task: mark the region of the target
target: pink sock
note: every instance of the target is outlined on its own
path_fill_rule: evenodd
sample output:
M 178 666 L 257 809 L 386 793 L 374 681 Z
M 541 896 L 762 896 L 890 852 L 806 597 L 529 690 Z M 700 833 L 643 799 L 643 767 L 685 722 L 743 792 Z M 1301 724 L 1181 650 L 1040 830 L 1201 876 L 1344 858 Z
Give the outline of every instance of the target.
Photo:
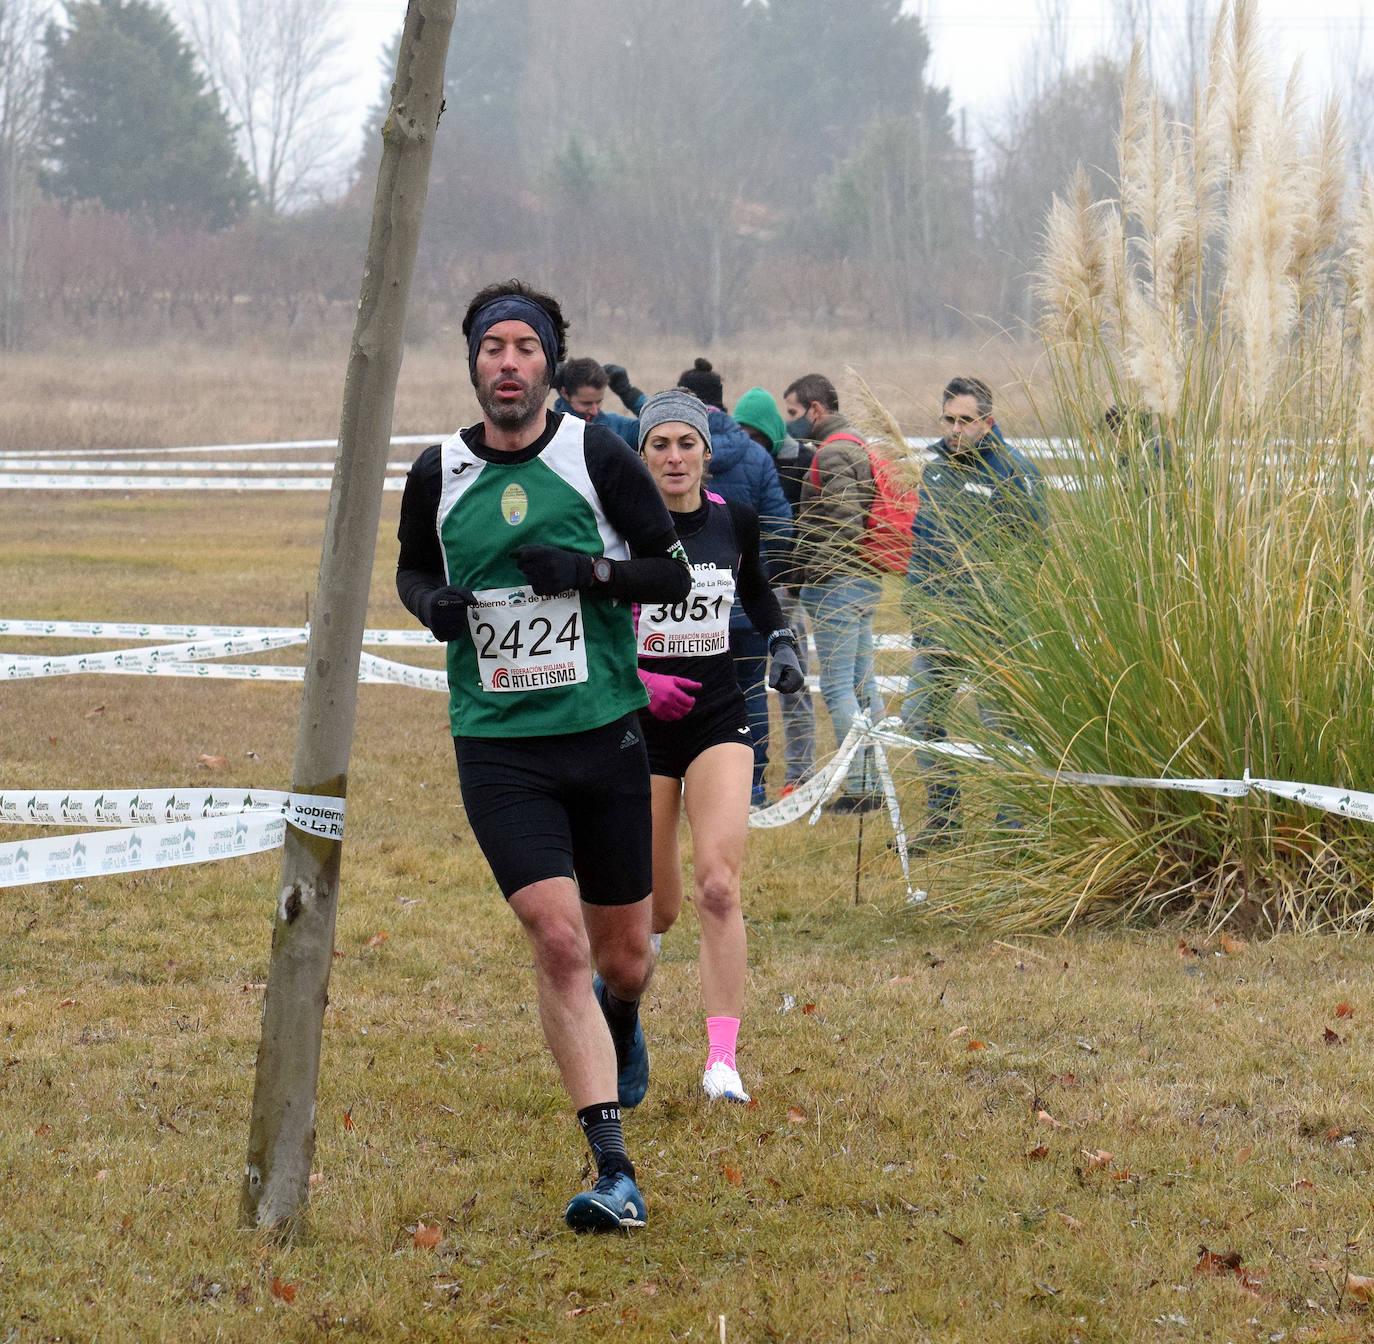
M 723 1062 L 732 1069 L 736 1067 L 735 1056 L 740 1019 L 731 1017 L 707 1017 L 706 1022 L 708 1033 L 709 1050 L 706 1065 L 707 1070 L 717 1062 Z

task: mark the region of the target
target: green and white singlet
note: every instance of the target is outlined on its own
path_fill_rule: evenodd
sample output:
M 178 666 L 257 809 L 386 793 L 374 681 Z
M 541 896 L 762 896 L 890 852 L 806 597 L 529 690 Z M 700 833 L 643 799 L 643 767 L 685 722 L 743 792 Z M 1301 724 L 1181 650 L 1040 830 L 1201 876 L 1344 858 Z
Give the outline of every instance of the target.
M 546 545 L 617 560 L 629 559 L 631 547 L 611 522 L 587 469 L 583 421 L 565 415 L 549 443 L 533 459 L 492 462 L 476 455 L 457 433 L 441 443 L 442 481 L 436 523 L 448 584 L 471 589 L 480 601 L 468 611 L 469 638 L 447 644 L 451 731 L 458 737 L 522 737 L 575 733 L 597 728 L 645 705 L 648 700 L 636 672 L 636 643 L 630 603 L 594 593 L 572 591 L 552 597 L 537 597 L 512 558 L 512 552 L 526 544 Z

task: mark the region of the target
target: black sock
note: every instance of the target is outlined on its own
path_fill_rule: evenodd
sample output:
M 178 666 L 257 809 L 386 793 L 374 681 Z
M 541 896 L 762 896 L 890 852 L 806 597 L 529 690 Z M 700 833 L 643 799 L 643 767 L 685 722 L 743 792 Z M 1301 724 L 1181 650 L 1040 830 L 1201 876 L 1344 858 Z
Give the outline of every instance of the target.
M 625 1001 L 617 998 L 606 985 L 601 1003 L 602 1011 L 616 1049 L 618 1065 L 631 1042 L 638 1019 L 639 1000 Z
M 628 1157 L 623 1138 L 620 1106 L 616 1101 L 583 1107 L 576 1114 L 597 1165 L 599 1176 L 623 1171 L 634 1178 L 634 1168 Z

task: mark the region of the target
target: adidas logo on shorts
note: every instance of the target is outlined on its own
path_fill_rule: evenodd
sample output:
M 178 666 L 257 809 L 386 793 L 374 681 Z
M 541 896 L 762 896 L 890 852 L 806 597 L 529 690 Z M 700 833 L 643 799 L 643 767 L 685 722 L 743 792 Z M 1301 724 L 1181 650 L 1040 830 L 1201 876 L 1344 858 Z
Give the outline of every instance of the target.
M 632 729 L 627 731 L 620 744 L 620 749 L 623 750 L 629 747 L 636 745 L 640 740 L 635 731 Z

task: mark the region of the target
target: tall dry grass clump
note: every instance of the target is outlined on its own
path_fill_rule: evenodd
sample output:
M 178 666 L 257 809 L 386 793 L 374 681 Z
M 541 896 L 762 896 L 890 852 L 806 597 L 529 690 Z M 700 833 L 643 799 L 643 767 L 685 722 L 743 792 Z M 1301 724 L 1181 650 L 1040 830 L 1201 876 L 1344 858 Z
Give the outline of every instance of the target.
M 991 733 L 992 766 L 969 765 L 969 777 L 1018 828 L 988 835 L 981 878 L 953 909 L 1022 926 L 1181 911 L 1209 921 L 1311 929 L 1364 924 L 1374 872 L 1374 825 L 1253 792 L 1239 799 L 1198 792 L 1069 784 L 1065 772 L 1182 779 L 1274 779 L 1374 790 L 1374 639 L 1370 599 L 1369 456 L 1374 427 L 1374 191 L 1352 192 L 1338 108 L 1330 104 L 1310 123 L 1295 79 L 1276 87 L 1260 59 L 1252 0 L 1232 0 L 1219 17 L 1206 85 L 1198 90 L 1191 125 L 1173 120 L 1134 62 L 1126 83 L 1117 199 L 1092 201 L 1080 177 L 1049 214 L 1039 288 L 1052 396 L 1039 401 L 1040 419 L 1063 435 L 1052 541 L 1043 563 L 1000 578 L 995 603 L 942 629 L 949 644 L 967 658 L 974 694 L 996 705 L 1004 730 Z M 968 723 L 968 736 L 988 741 L 989 729 Z

